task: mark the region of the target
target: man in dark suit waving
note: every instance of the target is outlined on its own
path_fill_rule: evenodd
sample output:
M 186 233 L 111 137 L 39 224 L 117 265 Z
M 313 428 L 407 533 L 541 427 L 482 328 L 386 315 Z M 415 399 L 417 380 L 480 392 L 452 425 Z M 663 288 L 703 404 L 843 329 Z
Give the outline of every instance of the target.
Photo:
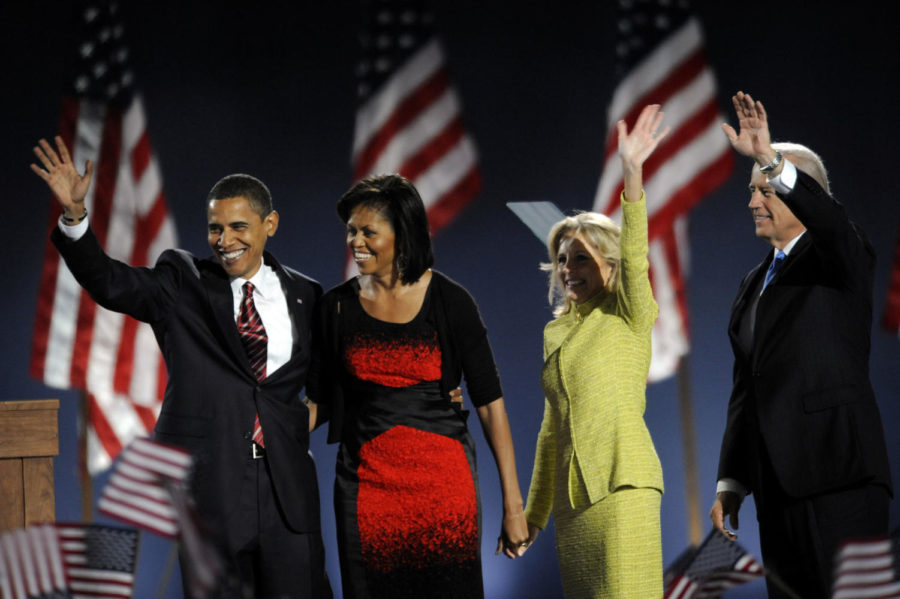
M 31 169 L 47 183 L 64 209 L 51 238 L 73 275 L 99 305 L 150 323 L 164 356 L 169 378 L 154 437 L 189 450 L 196 460 L 191 489 L 199 513 L 220 530 L 220 543 L 237 578 L 220 589 L 221 596 L 319 598 L 332 596 L 324 568 L 315 467 L 309 453 L 309 411 L 297 396 L 304 385 L 310 356 L 310 319 L 321 290 L 320 284 L 282 265 L 264 250 L 267 239 L 276 233 L 279 218 L 265 184 L 249 175 L 228 175 L 214 186 L 207 197 L 208 239 L 214 258 L 199 259 L 181 250 L 165 250 L 153 268 L 135 268 L 107 257 L 89 226 L 84 202 L 93 172 L 89 161 L 83 176 L 78 173 L 61 138 L 56 138 L 56 151 L 43 139 L 34 151 L 44 168 L 32 164 Z
M 826 171 L 817 154 L 799 144 L 772 144 L 763 105 L 740 91 L 733 99 L 741 130 L 722 125 L 735 151 L 756 161 L 751 174 L 749 207 L 754 219 L 756 235 L 774 246 L 765 259 L 744 278 L 732 308 L 729 332 L 735 358 L 732 392 L 719 463 L 717 496 L 710 514 L 714 526 L 731 536 L 724 523 L 726 514 L 735 529 L 741 501 L 748 492 L 755 496 L 764 564 L 797 593 L 805 597 L 829 597 L 834 556 L 842 540 L 887 534 L 891 484 L 882 423 L 868 374 L 875 253 L 862 232 L 847 217 L 843 207 L 830 196 Z M 783 590 L 767 578 L 769 597 L 783 597 Z

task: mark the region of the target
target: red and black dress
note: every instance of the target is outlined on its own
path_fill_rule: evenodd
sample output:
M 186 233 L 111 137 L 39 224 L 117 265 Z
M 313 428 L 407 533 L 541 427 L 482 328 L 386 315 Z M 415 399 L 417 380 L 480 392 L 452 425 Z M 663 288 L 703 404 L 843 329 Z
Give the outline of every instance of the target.
M 455 406 L 444 389 L 445 353 L 454 351 L 455 343 L 442 342 L 441 331 L 453 324 L 435 312 L 444 310 L 441 292 L 434 289 L 449 284 L 445 276 L 437 285 L 435 272 L 417 317 L 405 324 L 389 323 L 372 318 L 361 306 L 355 281 L 345 284 L 354 292 L 330 305 L 338 322 L 329 323 L 336 342 L 332 356 L 338 363 L 341 396 L 338 419 L 342 421 L 334 495 L 344 596 L 348 598 L 413 597 L 483 597 L 480 557 L 480 510 L 474 444 L 466 426 L 466 413 Z M 318 381 L 310 380 L 310 398 L 318 387 Z

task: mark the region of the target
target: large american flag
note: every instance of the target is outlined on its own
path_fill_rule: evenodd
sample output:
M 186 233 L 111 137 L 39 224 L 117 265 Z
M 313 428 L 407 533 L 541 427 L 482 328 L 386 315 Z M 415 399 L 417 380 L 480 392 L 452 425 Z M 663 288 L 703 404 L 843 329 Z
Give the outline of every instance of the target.
M 649 377 L 652 382 L 674 375 L 681 357 L 689 352 L 688 316 L 685 293 L 688 264 L 687 212 L 709 192 L 723 183 L 732 173 L 734 162 L 729 143 L 718 126 L 724 120 L 718 108 L 714 75 L 706 62 L 701 24 L 692 13 L 687 1 L 620 0 L 617 18 L 616 66 L 618 82 L 608 110 L 604 164 L 593 208 L 620 221 L 619 198 L 623 185 L 621 165 L 617 153 L 616 121 L 624 119 L 631 127 L 642 108 L 648 104 L 661 103 L 670 133 L 643 166 L 644 186 L 647 198 L 650 243 L 649 256 L 652 284 L 661 313 L 653 331 L 653 353 Z
M 664 599 L 708 599 L 721 597 L 725 590 L 746 583 L 764 576 L 764 571 L 760 563 L 735 542 L 728 539 L 717 530 L 713 528 L 706 538 L 692 554 L 681 558 L 664 573 L 665 586 Z
M 896 530 L 889 538 L 849 541 L 843 545 L 836 558 L 836 564 L 832 599 L 857 599 L 863 597 L 873 599 L 900 598 L 900 530 Z
M 95 175 L 85 202 L 92 228 L 109 256 L 133 265 L 151 265 L 163 250 L 176 244 L 175 228 L 163 198 L 161 176 L 149 142 L 143 106 L 134 85 L 120 11 L 113 1 L 80 2 L 73 26 L 78 32 L 67 77 L 59 131 L 79 169 L 89 158 L 95 164 Z M 51 387 L 86 390 L 89 408 L 88 467 L 92 474 L 104 470 L 131 439 L 152 432 L 166 384 L 166 370 L 150 326 L 99 307 L 83 292 L 48 240 L 40 283 L 30 373 Z M 62 209 L 53 199 L 47 231 L 56 226 Z
M 358 87 L 358 103 L 352 152 L 353 181 L 371 174 L 399 173 L 411 181 L 417 188 L 426 206 L 432 234 L 436 234 L 479 192 L 481 181 L 476 148 L 462 123 L 460 100 L 451 84 L 445 61 L 444 49 L 435 32 L 433 15 L 426 9 L 422 0 L 374 0 L 365 3 L 363 30 L 360 36 L 362 57 L 357 67 Z

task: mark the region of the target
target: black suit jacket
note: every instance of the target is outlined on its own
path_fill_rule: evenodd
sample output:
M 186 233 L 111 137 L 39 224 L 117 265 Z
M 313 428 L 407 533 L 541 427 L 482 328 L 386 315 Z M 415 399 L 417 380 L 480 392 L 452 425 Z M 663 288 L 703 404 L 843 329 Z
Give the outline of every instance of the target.
M 314 464 L 309 454 L 308 411 L 298 395 L 304 385 L 310 357 L 311 314 L 322 291 L 320 284 L 280 264 L 266 252 L 263 260 L 276 271 L 283 287 L 294 329 L 294 347 L 289 361 L 259 384 L 256 380 L 239 337 L 233 314 L 233 299 L 228 277 L 215 258 L 199 259 L 182 250 L 165 250 L 153 268 L 132 267 L 106 256 L 91 230 L 75 242 L 54 228 L 51 238 L 73 275 L 99 305 L 113 311 L 125 313 L 152 326 L 168 370 L 168 382 L 154 438 L 185 448 L 195 456 L 195 467 L 191 485 L 199 512 L 220 527 L 237 506 L 246 462 L 251 459 L 250 442 L 257 411 L 265 434 L 267 457 L 275 490 L 289 528 L 298 533 L 320 530 L 318 489 Z
M 739 330 L 772 257 L 772 253 L 743 279 L 732 309 L 729 332 L 734 354 L 733 387 L 720 457 L 718 478 L 734 478 L 756 492 L 759 483 L 758 448 L 765 448 L 781 488 L 792 497 L 804 497 L 868 480 L 891 487 L 888 459 L 879 411 L 869 377 L 874 251 L 862 232 L 847 218 L 843 206 L 834 200 L 810 177 L 799 170 L 797 184 L 783 200 L 807 229 L 757 303 L 754 334 L 749 344 L 742 342 Z

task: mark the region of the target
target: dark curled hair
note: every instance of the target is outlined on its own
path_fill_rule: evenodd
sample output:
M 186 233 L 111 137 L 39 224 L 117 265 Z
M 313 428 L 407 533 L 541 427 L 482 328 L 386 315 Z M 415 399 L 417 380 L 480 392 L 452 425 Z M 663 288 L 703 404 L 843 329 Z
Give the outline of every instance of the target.
M 266 217 L 273 210 L 271 193 L 265 184 L 258 179 L 250 175 L 237 173 L 225 176 L 214 185 L 207 196 L 207 206 L 210 201 L 242 197 L 247 199 L 251 209 L 259 215 L 261 219 Z
M 337 212 L 342 222 L 346 225 L 352 213 L 357 207 L 362 206 L 378 212 L 391 224 L 395 237 L 395 266 L 403 284 L 415 283 L 434 262 L 434 258 L 425 206 L 416 188 L 404 177 L 394 174 L 369 176 L 357 182 L 337 201 Z

